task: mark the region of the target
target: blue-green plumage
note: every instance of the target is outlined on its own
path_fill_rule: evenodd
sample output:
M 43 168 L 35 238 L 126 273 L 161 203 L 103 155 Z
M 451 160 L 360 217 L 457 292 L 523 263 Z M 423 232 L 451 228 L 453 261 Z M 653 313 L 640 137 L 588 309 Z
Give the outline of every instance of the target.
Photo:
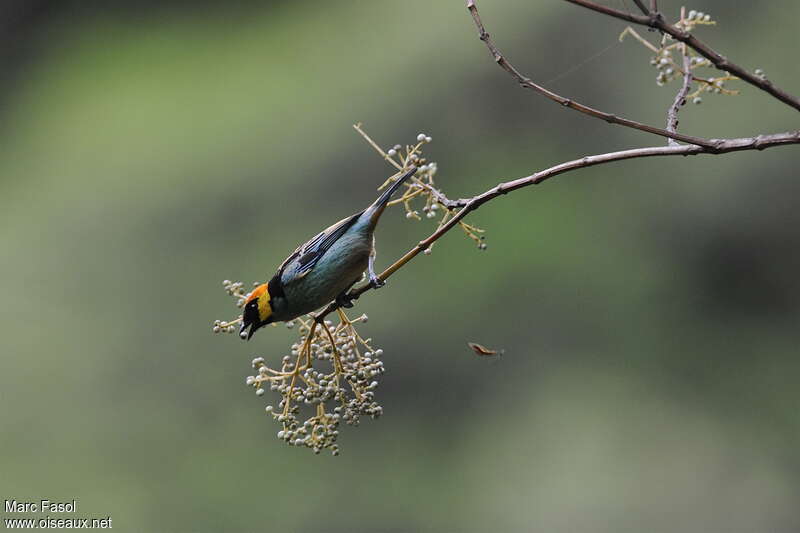
M 246 308 L 243 316 L 242 331 L 251 326 L 248 338 L 260 327 L 266 323 L 290 320 L 313 311 L 344 295 L 349 288 L 360 279 L 364 271 L 368 269 L 371 282 L 381 284 L 371 267 L 374 256 L 374 233 L 375 227 L 391 196 L 417 169 L 412 167 L 397 179 L 366 209 L 334 224 L 298 248 L 282 263 L 274 277 L 267 284 L 268 293 L 259 298 L 269 298 L 270 316 L 264 317 Z M 250 302 L 248 307 L 254 310 L 260 307 Z
M 287 265 L 280 278 L 285 298 L 285 305 L 276 301 L 277 308 L 273 307 L 273 314 L 278 321 L 288 320 L 310 312 L 328 303 L 347 290 L 360 279 L 368 264 L 373 248 L 373 228 L 360 217 L 321 255 L 312 268 L 301 272 L 300 261 L 295 259 Z

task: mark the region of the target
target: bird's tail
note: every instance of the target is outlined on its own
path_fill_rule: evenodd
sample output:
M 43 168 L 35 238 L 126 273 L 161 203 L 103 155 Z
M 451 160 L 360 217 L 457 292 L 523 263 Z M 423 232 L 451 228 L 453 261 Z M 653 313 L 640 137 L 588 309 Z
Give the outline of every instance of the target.
M 363 213 L 367 214 L 374 223 L 379 218 L 394 192 L 408 179 L 415 174 L 418 169 L 414 166 L 411 166 L 408 170 L 394 181 Z

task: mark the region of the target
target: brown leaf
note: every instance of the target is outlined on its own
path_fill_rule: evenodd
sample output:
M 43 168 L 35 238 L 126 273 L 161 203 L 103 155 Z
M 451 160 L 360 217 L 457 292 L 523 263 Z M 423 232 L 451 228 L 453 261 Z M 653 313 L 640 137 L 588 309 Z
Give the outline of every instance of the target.
M 478 356 L 484 357 L 488 357 L 499 356 L 503 354 L 505 350 L 497 350 L 488 348 L 480 344 L 472 342 L 467 342 L 469 348 L 473 350 Z

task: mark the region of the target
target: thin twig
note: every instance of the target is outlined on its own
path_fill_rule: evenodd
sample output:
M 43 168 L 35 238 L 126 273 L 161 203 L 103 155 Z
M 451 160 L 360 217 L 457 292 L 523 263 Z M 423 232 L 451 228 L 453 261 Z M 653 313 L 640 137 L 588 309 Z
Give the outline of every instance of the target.
M 353 127 L 374 149 L 387 161 L 399 170 L 402 170 L 402 167 L 367 135 L 362 129 L 362 125 L 359 121 L 359 123 L 353 125 Z
M 644 4 L 642 0 L 633 0 L 634 2 L 645 15 L 649 15 L 650 11 L 648 9 Z
M 631 26 L 627 26 L 619 36 L 620 43 L 628 33 L 655 54 L 659 54 L 659 49 L 645 39 L 634 30 Z
M 633 14 L 587 0 L 566 0 L 566 1 L 603 14 L 623 20 L 657 29 L 686 44 L 711 62 L 716 68 L 734 75 L 748 83 L 766 92 L 782 102 L 800 111 L 800 99 L 780 89 L 767 79 L 753 74 L 721 55 L 689 33 L 666 22 L 661 14 L 653 9 L 649 16 Z
M 429 236 L 413 247 L 378 276 L 381 281 L 385 281 L 417 255 L 429 247 L 446 233 L 458 225 L 464 217 L 485 203 L 497 197 L 521 188 L 541 183 L 555 176 L 575 170 L 612 162 L 638 158 L 666 156 L 681 156 L 705 154 L 715 155 L 731 152 L 751 150 L 760 150 L 780 146 L 800 144 L 800 130 L 796 131 L 750 137 L 713 140 L 715 148 L 707 148 L 693 144 L 670 146 L 648 147 L 594 155 L 562 163 L 525 177 L 499 184 L 483 193 L 468 199 L 457 200 L 452 202 L 462 207 L 446 223 L 441 225 Z M 369 283 L 351 290 L 348 296 L 354 300 L 374 287 Z M 333 302 L 316 315 L 319 321 L 330 313 L 338 309 L 339 305 Z
M 531 89 L 564 106 L 605 121 L 609 123 L 615 124 L 661 136 L 713 149 L 713 143 L 707 139 L 680 134 L 634 121 L 598 110 L 557 94 L 535 83 L 520 73 L 501 53 L 490 38 L 479 16 L 474 0 L 467 0 L 467 7 L 479 31 L 480 39 L 486 44 L 496 63 L 509 73 L 522 87 Z
M 414 176 L 411 181 L 423 189 L 427 190 L 430 194 L 434 196 L 439 203 L 448 209 L 453 209 L 459 207 L 442 192 L 431 185 Z M 403 167 L 385 152 L 362 128 L 362 123 L 353 124 L 354 129 L 387 161 L 400 171 Z M 402 198 L 397 200 L 394 200 L 388 204 L 390 205 L 398 203 L 411 198 Z M 382 187 L 388 184 L 389 180 L 386 181 Z
M 691 70 L 691 64 L 686 43 L 680 45 L 682 49 L 682 62 L 683 80 L 682 85 L 676 95 L 674 100 L 667 113 L 667 118 L 666 127 L 668 131 L 677 131 L 678 121 L 678 113 L 681 107 L 686 104 L 686 98 L 692 83 L 693 78 Z M 673 139 L 668 139 L 668 145 L 677 145 L 678 143 Z M 681 8 L 682 18 L 683 14 L 684 8 Z

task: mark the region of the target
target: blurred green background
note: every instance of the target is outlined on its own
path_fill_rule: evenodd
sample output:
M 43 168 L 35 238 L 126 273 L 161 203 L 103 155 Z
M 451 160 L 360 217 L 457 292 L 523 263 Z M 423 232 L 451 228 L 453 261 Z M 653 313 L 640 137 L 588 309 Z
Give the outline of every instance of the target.
M 487 253 L 454 231 L 356 306 L 371 317 L 362 330 L 384 348 L 387 370 L 378 393 L 386 415 L 342 430 L 340 458 L 288 447 L 274 438 L 278 427 L 264 416 L 264 402 L 243 385 L 254 354 L 278 361 L 295 332 L 270 327 L 248 343 L 211 333 L 211 321 L 237 314 L 220 281 L 265 279 L 296 244 L 369 202 L 390 170 L 350 128 L 358 120 L 384 146 L 411 141 L 420 130 L 434 136 L 426 154 L 439 163 L 438 183 L 453 197 L 475 194 L 498 183 L 586 154 L 663 143 L 663 139 L 605 124 L 559 107 L 518 87 L 490 58 L 460 0 L 448 2 L 180 2 L 7 0 L 2 10 L 0 114 L 0 227 L 2 296 L 0 396 L 0 499 L 77 499 L 79 516 L 110 516 L 121 531 L 795 531 L 800 529 L 800 279 L 800 188 L 797 147 L 721 156 L 637 160 L 575 172 L 489 203 L 469 219 L 487 230 Z M 589 105 L 659 126 L 677 87 L 657 88 L 648 52 L 632 41 L 613 45 L 625 25 L 562 2 L 479 2 L 486 26 L 509 59 L 542 83 L 582 65 L 548 86 Z M 775 83 L 796 95 L 800 90 L 795 41 L 800 4 L 791 0 L 749 3 L 704 0 L 688 7 L 711 13 L 721 24 L 700 32 L 716 48 L 749 69 L 762 68 Z M 739 97 L 710 97 L 681 111 L 681 132 L 711 137 L 743 136 L 798 128 L 797 112 L 741 83 Z M 378 266 L 386 265 L 431 231 L 431 221 L 407 221 L 399 209 L 386 213 L 378 232 Z M 507 350 L 498 362 L 479 359 L 466 348 L 467 340 Z M 680 3 L 661 0 L 660 7 L 674 19 Z

